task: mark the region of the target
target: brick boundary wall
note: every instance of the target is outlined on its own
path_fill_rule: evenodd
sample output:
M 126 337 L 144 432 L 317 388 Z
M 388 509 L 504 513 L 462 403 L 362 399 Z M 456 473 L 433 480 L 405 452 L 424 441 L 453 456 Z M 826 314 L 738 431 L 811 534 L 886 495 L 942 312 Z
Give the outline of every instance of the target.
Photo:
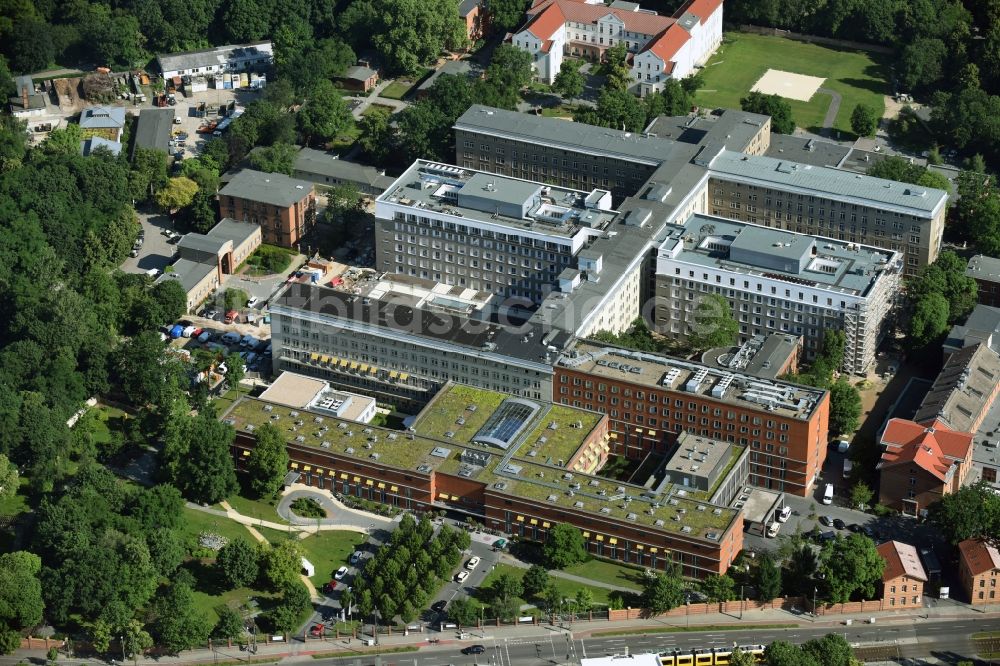
M 740 25 L 737 31 L 767 36 L 776 36 L 798 41 L 834 47 L 860 50 L 883 54 L 892 54 L 896 51 L 889 47 L 873 44 L 813 35 L 803 34 L 781 29 L 750 25 Z

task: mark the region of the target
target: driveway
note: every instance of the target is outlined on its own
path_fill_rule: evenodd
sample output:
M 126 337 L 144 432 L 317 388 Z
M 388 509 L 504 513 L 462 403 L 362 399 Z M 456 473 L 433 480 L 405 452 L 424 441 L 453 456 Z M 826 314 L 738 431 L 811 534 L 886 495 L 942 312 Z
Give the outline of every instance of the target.
M 370 532 L 377 529 L 394 529 L 396 523 L 393 519 L 349 508 L 332 498 L 329 492 L 305 486 L 301 484 L 295 484 L 282 498 L 276 508 L 278 515 L 294 525 L 313 526 L 317 525 L 317 519 L 299 517 L 291 511 L 290 506 L 296 499 L 305 498 L 312 499 L 320 504 L 328 513 L 329 518 L 318 520 L 321 525 L 335 525 L 362 531 Z
M 160 275 L 168 264 L 172 263 L 176 249 L 176 245 L 168 243 L 162 231 L 173 230 L 173 225 L 168 215 L 147 209 L 137 210 L 137 217 L 145 233 L 145 240 L 137 258 L 129 257 L 121 264 L 121 271 L 128 273 L 144 273 L 150 269 L 156 269 Z

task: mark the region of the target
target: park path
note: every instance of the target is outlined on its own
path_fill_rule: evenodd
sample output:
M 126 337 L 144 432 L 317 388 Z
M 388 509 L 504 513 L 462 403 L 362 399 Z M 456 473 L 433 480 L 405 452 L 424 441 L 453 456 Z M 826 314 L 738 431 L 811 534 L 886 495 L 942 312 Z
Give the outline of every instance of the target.
M 613 584 L 595 580 L 558 570 L 549 569 L 548 573 L 550 576 L 594 587 L 618 591 L 635 593 L 642 592 L 639 589 L 623 586 Z M 505 564 L 524 569 L 530 568 L 531 564 L 523 561 L 505 553 L 501 556 L 500 561 Z
M 836 120 L 842 101 L 842 97 L 840 93 L 829 88 L 821 87 L 816 91 L 831 96 L 831 102 L 828 108 L 823 121 L 823 127 L 828 137 L 832 138 L 834 133 L 834 128 Z
M 312 600 L 317 601 L 322 601 L 324 597 L 320 595 L 309 577 L 304 574 L 300 574 L 300 578 L 309 591 Z M 241 522 L 255 540 L 261 543 L 268 543 L 265 537 L 256 529 L 250 524 Z M 225 509 L 225 514 L 229 517 L 235 515 L 247 518 L 234 510 L 228 502 L 224 500 L 219 504 Z M 269 525 L 277 525 L 280 530 L 280 525 L 271 522 Z M 302 534 L 298 538 L 305 538 Z

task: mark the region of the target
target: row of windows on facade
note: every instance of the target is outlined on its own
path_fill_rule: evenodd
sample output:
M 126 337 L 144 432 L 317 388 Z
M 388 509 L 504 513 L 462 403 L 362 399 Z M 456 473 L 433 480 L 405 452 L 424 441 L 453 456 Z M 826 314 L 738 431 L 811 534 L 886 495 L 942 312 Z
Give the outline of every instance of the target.
M 604 399 L 601 395 L 597 404 L 575 400 L 571 401 L 574 407 L 583 407 L 604 414 L 608 414 L 611 419 L 622 419 L 625 423 L 656 427 L 665 430 L 669 430 L 671 426 L 670 411 L 664 411 L 661 419 L 657 417 L 647 417 L 640 413 L 620 412 L 616 409 L 608 409 L 603 405 Z M 724 431 L 735 432 L 736 428 L 735 424 L 729 423 L 724 425 L 719 421 L 712 421 L 711 424 L 720 439 Z M 699 418 L 693 414 L 688 414 L 686 420 L 688 424 L 687 428 L 694 430 L 694 426 L 699 424 L 705 426 L 710 425 L 708 418 L 703 417 Z M 788 436 L 783 434 L 776 436 L 773 431 L 768 431 L 764 433 L 766 440 L 776 440 L 783 443 L 788 442 Z M 685 415 L 681 412 L 673 412 L 673 418 L 679 432 L 684 428 Z M 756 437 L 761 437 L 761 430 L 741 426 L 738 432 Z M 787 453 L 787 447 L 781 447 L 779 453 L 783 454 Z M 729 441 L 733 441 L 733 435 L 726 435 Z M 656 413 L 655 408 L 651 408 L 649 413 Z M 759 446 L 761 440 L 755 440 Z M 773 443 L 767 445 L 773 448 Z M 567 404 L 563 398 L 563 404 Z
M 689 289 L 693 289 L 705 283 L 675 278 L 673 283 L 678 286 L 682 286 L 686 284 Z M 800 301 L 806 301 L 804 292 L 795 292 L 797 296 L 793 297 L 790 289 L 784 289 L 785 298 L 794 298 Z M 754 286 L 757 292 L 764 292 L 763 283 L 755 281 Z M 742 280 L 742 289 L 746 290 L 751 288 L 750 280 Z M 770 285 L 770 294 L 777 295 L 778 289 L 775 285 Z M 826 306 L 834 307 L 832 297 L 826 297 Z M 674 272 L 675 276 L 679 276 L 683 273 L 681 267 L 675 267 Z M 812 303 L 820 303 L 818 294 L 812 294 Z M 750 294 L 741 291 L 742 300 L 749 300 Z M 736 278 L 730 277 L 729 286 L 736 286 Z M 839 301 L 839 308 L 847 308 L 846 301 Z M 688 278 L 695 278 L 694 270 L 688 270 Z M 710 276 L 706 273 L 702 273 L 702 280 L 708 281 Z M 721 283 L 721 275 L 715 275 L 716 283 Z M 777 305 L 776 299 L 771 299 L 771 305 Z M 761 302 L 759 295 L 757 302 Z
M 510 257 L 499 252 L 495 254 L 490 251 L 476 249 L 450 243 L 441 244 L 435 241 L 430 244 L 430 250 L 421 248 L 429 248 L 426 240 L 415 241 L 414 236 L 408 236 L 406 244 L 396 242 L 395 251 L 423 257 L 431 257 L 435 259 L 442 259 L 442 249 L 447 253 L 454 252 L 462 256 L 467 255 L 474 258 L 481 257 L 486 260 L 495 260 L 501 263 L 505 261 L 511 265 L 517 265 L 517 248 L 513 246 L 508 246 L 508 251 L 514 252 Z M 564 264 L 569 263 L 569 256 L 565 254 L 559 254 L 537 250 L 533 251 L 529 248 L 523 246 L 520 253 L 523 266 L 530 267 L 529 258 L 533 256 L 537 259 L 552 262 L 559 261 Z M 445 260 L 453 263 L 455 259 L 452 254 L 447 254 Z M 395 237 L 396 241 L 404 240 L 403 234 L 396 233 Z M 536 262 L 536 266 L 540 269 L 541 263 Z M 465 262 L 460 257 L 459 262 Z M 389 239 L 384 239 L 384 244 Z
M 517 149 L 511 149 L 510 157 L 514 160 L 522 158 L 533 163 L 547 164 L 551 162 L 551 166 L 578 169 L 580 158 L 588 161 L 582 165 L 583 170 L 587 170 L 587 163 L 595 166 L 602 165 L 603 173 L 607 174 L 607 165 L 613 165 L 624 168 L 628 173 L 637 172 L 652 172 L 654 168 L 647 165 L 638 164 L 612 156 L 604 155 L 580 155 L 576 152 L 558 149 L 536 144 L 525 144 L 521 141 L 505 139 L 492 139 L 488 137 L 476 137 L 481 141 L 497 141 L 495 147 L 485 143 L 480 143 L 480 150 L 489 154 L 495 153 L 502 156 L 506 155 L 506 146 L 513 144 L 522 146 L 520 154 Z M 476 143 L 472 140 L 464 140 L 463 148 L 474 149 Z M 487 154 L 480 154 L 480 159 L 488 159 Z M 616 169 L 616 173 L 623 174 L 622 169 Z M 544 150 L 548 154 L 540 154 L 538 150 Z
M 686 311 L 692 311 L 686 302 L 694 302 L 697 292 L 715 293 L 726 297 L 732 301 L 730 304 L 734 311 L 747 312 L 752 312 L 756 314 L 764 314 L 761 306 L 754 306 L 752 310 L 749 301 L 765 304 L 765 298 L 760 294 L 753 294 L 746 292 L 717 287 L 710 285 L 687 282 L 688 286 L 687 290 L 672 289 L 671 294 L 674 300 L 669 303 L 675 309 L 682 309 Z M 778 298 L 768 298 L 766 303 L 772 307 L 791 312 L 818 314 L 829 314 L 823 306 L 808 305 Z M 768 310 L 767 315 L 772 317 L 780 315 L 774 310 Z M 684 285 L 684 280 L 675 280 L 674 284 Z M 818 323 L 815 318 L 810 318 L 809 323 Z M 787 315 L 782 312 L 781 317 L 787 319 Z M 802 321 L 801 317 L 797 316 L 795 321 Z M 845 307 L 842 301 L 840 309 Z M 840 311 L 834 309 L 834 314 Z M 827 305 L 833 307 L 832 302 Z
M 589 185 L 595 187 L 599 186 L 603 188 L 613 187 L 620 188 L 625 186 L 619 181 L 611 182 L 607 177 L 599 178 L 596 176 L 588 180 L 587 176 L 579 176 L 580 186 L 585 186 Z M 549 175 L 547 170 L 544 166 L 540 169 L 533 166 L 531 170 L 531 175 L 532 179 L 545 178 Z M 522 165 L 520 177 L 524 179 L 528 179 L 529 175 L 524 165 Z M 463 160 L 462 166 L 466 168 L 475 168 L 475 166 L 470 160 Z M 572 186 L 576 186 L 577 182 L 577 176 L 575 173 L 568 176 Z M 487 170 L 488 165 L 482 162 L 478 165 L 480 169 Z M 554 168 L 551 176 L 556 177 L 560 175 Z M 642 181 L 640 177 L 633 176 L 634 180 Z M 563 175 L 563 184 L 568 179 Z M 518 175 L 516 173 L 512 173 L 513 177 Z
M 816 212 L 813 206 L 807 206 L 808 221 L 813 225 L 817 221 L 811 216 L 816 215 L 820 218 L 817 223 L 821 226 L 827 226 L 826 209 L 821 207 Z M 728 202 L 731 210 L 745 210 L 751 213 L 758 213 L 758 206 L 751 204 L 742 204 L 738 202 Z M 848 214 L 844 211 L 837 212 L 831 209 L 829 221 L 833 223 L 835 219 L 846 222 Z M 766 214 L 770 211 L 775 219 L 781 219 L 781 212 L 782 206 L 779 200 L 773 211 L 764 210 L 760 212 Z M 901 222 L 892 222 L 892 228 L 897 231 L 905 230 L 905 224 Z M 876 216 L 873 223 L 877 226 L 885 226 L 888 220 Z M 853 225 L 859 221 L 857 213 L 850 213 L 850 220 Z M 920 234 L 919 225 L 910 225 L 912 234 Z M 868 221 L 868 215 L 861 215 L 860 219 L 861 225 L 866 225 Z M 725 202 L 721 199 L 713 199 L 713 205 L 723 206 Z M 919 235 L 912 235 L 909 242 L 920 243 Z M 803 204 L 799 203 L 795 212 L 803 214 Z M 892 235 L 901 239 L 902 233 Z M 839 229 L 844 230 L 846 225 L 841 224 Z M 866 233 L 867 227 L 862 227 L 862 233 Z M 770 200 L 766 201 L 765 207 L 770 205 Z M 856 227 L 852 226 L 850 231 L 854 232 Z
M 428 374 L 432 377 L 438 376 L 436 368 L 441 367 L 442 376 L 452 375 L 448 370 L 460 372 L 466 375 L 489 377 L 506 382 L 511 382 L 540 389 L 540 381 L 519 376 L 512 376 L 504 372 L 495 370 L 491 371 L 476 365 L 470 366 L 452 361 L 442 360 L 434 356 L 412 354 L 395 349 L 373 348 L 374 355 L 367 354 L 367 345 L 364 345 L 365 349 L 356 355 L 359 362 L 384 364 L 386 358 L 398 358 L 403 364 L 407 362 L 432 368 Z M 340 349 L 355 351 L 359 349 L 358 342 L 353 342 L 349 345 L 338 336 L 331 345 L 319 345 L 306 342 L 302 343 L 292 338 L 299 335 L 305 342 L 310 339 L 308 332 L 302 332 L 301 337 L 299 331 L 282 325 L 282 332 L 288 335 L 282 342 L 284 346 L 301 349 L 307 353 L 311 350 L 315 352 L 322 351 L 329 354 L 343 353 Z M 389 368 L 411 371 L 408 364 L 405 368 L 391 363 Z M 314 332 L 311 339 L 318 339 Z M 534 376 L 541 376 L 536 370 Z
M 452 235 L 448 234 L 438 235 L 430 232 L 431 237 L 440 237 L 469 245 L 477 246 L 481 243 L 483 248 L 505 250 L 504 243 L 513 243 L 522 246 L 521 251 L 529 255 L 528 247 L 557 251 L 565 249 L 561 244 L 511 233 L 495 232 L 491 230 L 433 219 L 395 211 L 394 218 L 394 231 L 428 236 L 428 228 L 421 228 L 415 225 L 423 225 L 432 229 L 441 229 L 447 232 L 456 232 Z M 518 249 L 513 245 L 506 245 L 507 251 L 516 253 Z M 478 236 L 486 240 L 480 241 Z
M 493 258 L 493 254 L 489 250 L 498 250 L 497 259 L 503 262 L 504 256 L 499 253 L 504 251 L 528 257 L 534 256 L 540 259 L 547 258 L 552 261 L 569 248 L 561 243 L 532 239 L 532 244 L 512 244 L 501 241 L 480 240 L 478 236 L 473 235 L 469 236 L 455 233 L 437 232 L 420 227 L 414 232 L 412 225 L 394 224 L 397 229 L 393 236 L 395 241 L 404 241 L 409 244 L 465 254 L 476 257 L 480 256 L 479 246 L 484 248 L 483 257 L 487 259 Z M 428 240 L 428 236 L 435 238 L 443 238 L 445 242 L 438 240 Z M 410 230 L 407 234 L 399 233 L 404 229 Z M 388 242 L 387 237 L 382 242 Z
M 418 266 L 422 268 L 430 268 L 436 271 L 444 270 L 449 274 L 456 273 L 453 266 L 466 267 L 466 260 L 460 257 L 456 263 L 450 254 L 444 265 L 437 261 L 431 261 L 427 259 L 418 259 L 414 257 L 407 258 L 403 255 L 395 255 L 395 260 L 398 266 L 397 271 L 405 264 L 411 266 Z M 530 278 L 534 281 L 550 281 L 560 269 L 558 265 L 549 265 L 543 268 L 542 262 L 536 262 L 533 270 L 526 259 L 522 264 L 525 268 L 520 273 L 523 278 Z M 467 263 L 471 269 L 497 273 L 501 275 L 505 273 L 505 267 L 500 264 L 495 265 L 491 262 L 485 262 L 481 264 L 479 260 L 472 259 Z M 519 274 L 515 263 L 506 268 L 506 274 L 514 276 Z M 549 273 L 548 279 L 543 275 L 539 275 L 533 271 L 540 272 L 545 271 Z M 420 256 L 427 257 L 426 253 Z
M 579 170 L 581 167 L 578 159 L 567 158 L 554 155 L 550 157 L 531 151 L 524 151 L 519 155 L 527 163 L 529 156 L 531 164 L 545 165 L 550 163 L 554 167 L 562 167 L 568 169 Z M 494 159 L 506 156 L 506 146 L 499 145 L 492 147 L 487 144 L 480 144 L 480 150 L 479 159 L 489 161 L 492 154 Z M 609 176 L 609 168 L 607 163 L 631 167 L 631 165 L 614 158 L 606 158 L 599 160 L 604 166 L 598 165 L 597 158 L 593 158 L 589 161 L 593 173 L 602 173 Z M 627 176 L 634 178 L 640 177 L 633 168 L 615 168 L 615 175 L 620 177 Z M 519 158 L 518 151 L 512 149 L 510 157 L 513 165 Z M 464 141 L 463 148 L 474 149 L 476 144 L 472 141 Z M 470 159 L 474 157 L 472 152 L 465 151 L 463 156 Z M 587 164 L 583 164 L 582 169 L 587 171 Z M 563 155 L 567 155 L 566 151 L 562 151 Z
M 713 196 L 718 197 L 726 197 L 726 191 L 719 186 L 724 183 L 740 189 L 728 193 L 732 198 L 740 199 L 742 195 L 741 190 L 745 188 L 751 192 L 756 192 L 763 190 L 765 195 L 780 194 L 788 199 L 775 199 L 775 205 L 779 208 L 783 207 L 783 201 L 790 209 L 794 202 L 804 201 L 808 203 L 821 202 L 830 205 L 831 209 L 835 207 L 845 208 L 849 206 L 852 211 L 858 210 L 859 204 L 847 202 L 820 196 L 791 193 L 759 186 L 727 181 L 712 180 Z M 922 219 L 915 215 L 908 215 L 895 211 L 890 212 L 895 217 L 918 222 Z M 890 211 L 860 205 L 862 209 L 875 211 L 888 216 Z M 759 196 L 755 193 L 747 195 L 748 200 L 757 201 Z M 917 223 L 911 226 L 911 232 L 919 233 L 920 227 Z M 771 197 L 765 196 L 765 205 L 770 206 L 772 201 Z M 801 211 L 801 203 L 795 203 Z
M 496 283 L 489 281 L 481 281 L 477 279 L 469 279 L 465 276 L 454 277 L 450 268 L 447 274 L 443 274 L 422 269 L 418 271 L 415 267 L 406 268 L 403 264 L 397 264 L 394 271 L 397 274 L 428 279 L 451 286 L 460 286 L 501 295 L 523 297 L 539 301 L 546 293 L 547 286 L 551 291 L 551 286 L 546 283 L 534 289 L 520 288 L 516 285 L 522 284 L 526 280 L 520 280 L 515 277 L 509 277 L 504 284 L 504 278 L 499 275 L 491 277 Z M 392 268 L 389 263 L 385 261 L 385 268 Z

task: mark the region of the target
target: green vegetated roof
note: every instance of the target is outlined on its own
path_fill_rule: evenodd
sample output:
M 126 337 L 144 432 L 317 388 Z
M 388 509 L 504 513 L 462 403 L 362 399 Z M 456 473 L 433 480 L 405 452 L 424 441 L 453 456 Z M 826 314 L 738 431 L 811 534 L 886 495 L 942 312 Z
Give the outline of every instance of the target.
M 602 415 L 595 413 L 554 404 L 545 412 L 536 426 L 524 439 L 523 443 L 515 454 L 517 458 L 532 458 L 538 462 L 559 465 L 560 459 L 565 466 L 600 421 Z M 539 442 L 544 436 L 545 442 Z M 533 450 L 535 455 L 530 455 Z
M 564 509 L 587 512 L 618 519 L 625 524 L 633 524 L 648 529 L 684 534 L 684 526 L 690 527 L 690 536 L 707 537 L 714 532 L 719 538 L 737 514 L 737 510 L 717 506 L 695 499 L 690 491 L 674 486 L 669 487 L 665 493 L 655 495 L 647 489 L 615 480 L 575 473 L 518 460 L 514 463 L 521 468 L 515 476 L 499 471 L 506 485 L 504 492 L 518 497 L 527 498 Z
M 569 509 L 612 517 L 650 529 L 681 534 L 688 525 L 691 537 L 706 537 L 715 532 L 720 536 L 739 512 L 732 509 L 708 505 L 703 494 L 672 486 L 658 496 L 639 486 L 570 471 L 555 464 L 560 460 L 568 461 L 602 419 L 600 414 L 542 401 L 529 431 L 515 440 L 510 451 L 469 443 L 493 412 L 510 396 L 454 383 L 441 390 L 415 421 L 411 433 L 346 421 L 324 414 L 294 409 L 248 397 L 241 398 L 223 417 L 240 432 L 250 432 L 268 422 L 278 426 L 291 444 L 320 448 L 366 461 L 409 470 L 425 466 L 425 470 L 455 475 L 464 468 L 466 477 L 488 485 L 499 492 Z M 490 454 L 486 467 L 470 467 L 460 459 L 466 449 Z M 543 435 L 547 441 L 538 444 Z

